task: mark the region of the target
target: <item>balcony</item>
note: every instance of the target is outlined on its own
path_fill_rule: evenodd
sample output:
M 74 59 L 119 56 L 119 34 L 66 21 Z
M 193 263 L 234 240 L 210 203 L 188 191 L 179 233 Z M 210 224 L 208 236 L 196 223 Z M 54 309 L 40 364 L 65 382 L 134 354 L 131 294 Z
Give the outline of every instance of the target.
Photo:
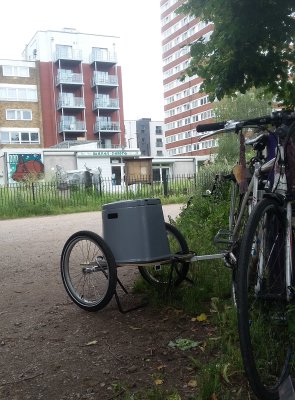
M 73 73 L 67 72 L 60 70 L 58 70 L 58 72 L 56 76 L 56 86 L 61 85 L 59 84 L 72 85 L 83 85 L 83 78 L 82 74 L 77 73 Z
M 82 50 L 78 49 L 58 49 L 55 54 L 54 58 L 55 62 L 60 61 L 70 61 L 75 63 L 79 63 L 82 62 L 83 58 L 82 57 Z
M 106 122 L 99 121 L 95 123 L 94 128 L 94 133 L 99 133 L 97 132 L 104 133 L 102 132 L 109 133 L 119 133 L 120 131 L 120 126 L 118 122 L 110 122 L 108 123 Z
M 66 132 L 77 133 L 86 132 L 86 123 L 83 121 L 77 121 L 73 122 L 67 121 L 60 121 L 58 125 L 58 129 L 59 133 Z
M 57 102 L 57 110 L 59 110 L 63 108 L 70 109 L 76 109 L 80 110 L 85 108 L 85 103 L 84 98 L 80 97 L 74 97 L 72 98 L 59 98 Z
M 115 75 L 102 76 L 96 73 L 96 70 L 93 75 L 92 82 L 92 87 L 96 86 L 103 87 L 109 87 L 111 88 L 118 87 L 118 77 Z
M 98 109 L 111 110 L 119 110 L 119 99 L 110 99 L 106 100 L 98 98 L 95 98 L 92 105 L 94 111 Z
M 104 64 L 113 65 L 117 63 L 117 55 L 113 52 L 105 51 L 93 50 L 90 56 L 90 64 L 96 63 L 99 64 Z

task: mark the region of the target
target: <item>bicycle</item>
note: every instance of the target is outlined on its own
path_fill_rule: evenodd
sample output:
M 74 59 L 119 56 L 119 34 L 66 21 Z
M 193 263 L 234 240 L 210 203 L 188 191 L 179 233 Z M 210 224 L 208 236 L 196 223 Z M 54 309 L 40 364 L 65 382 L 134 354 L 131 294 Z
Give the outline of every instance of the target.
M 263 198 L 253 209 L 246 226 L 241 244 L 237 278 L 238 310 L 238 327 L 241 353 L 245 371 L 251 388 L 258 398 L 264 400 L 276 400 L 280 398 L 280 394 L 284 383 L 291 380 L 291 376 L 294 372 L 293 347 L 295 336 L 294 269 L 294 252 L 293 248 L 294 230 L 292 223 L 294 199 L 295 199 L 294 158 L 295 114 L 282 112 L 267 118 L 266 122 L 274 126 L 272 134 L 277 140 L 275 157 L 270 161 L 273 175 L 266 185 L 267 189 L 264 194 Z
M 232 269 L 232 295 L 235 306 L 236 304 L 236 282 L 237 266 L 241 241 L 243 236 L 244 229 L 249 216 L 257 203 L 262 197 L 265 189 L 265 185 L 271 172 L 274 149 L 273 142 L 269 132 L 265 126 L 265 118 L 262 117 L 243 121 L 228 121 L 206 124 L 199 124 L 197 127 L 197 132 L 207 132 L 213 131 L 213 133 L 205 134 L 202 139 L 212 135 L 234 132 L 240 136 L 240 158 L 239 163 L 232 170 L 231 174 L 216 174 L 211 195 L 215 195 L 216 188 L 220 190 L 220 185 L 224 182 L 230 182 L 230 205 L 228 225 L 228 229 L 220 229 L 214 238 L 214 244 L 223 246 L 219 255 L 207 256 L 198 256 L 192 259 L 191 262 L 200 260 L 216 258 L 223 258 L 225 266 Z M 259 130 L 257 136 L 246 140 L 241 140 L 244 134 L 243 129 L 255 128 Z M 243 145 L 251 146 L 256 154 L 246 163 Z

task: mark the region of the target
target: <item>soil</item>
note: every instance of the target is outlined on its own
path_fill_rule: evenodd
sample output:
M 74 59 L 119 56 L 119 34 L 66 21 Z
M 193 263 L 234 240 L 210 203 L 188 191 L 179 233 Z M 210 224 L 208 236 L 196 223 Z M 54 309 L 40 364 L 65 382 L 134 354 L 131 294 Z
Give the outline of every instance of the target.
M 196 390 L 195 374 L 190 357 L 202 360 L 202 352 L 199 347 L 184 351 L 176 347 L 168 346 L 169 342 L 181 338 L 201 341 L 207 336 L 206 325 L 196 324 L 190 317 L 171 309 L 159 310 L 148 305 L 135 311 L 123 314 L 118 309 L 115 297 L 103 310 L 93 313 L 82 310 L 73 303 L 66 293 L 62 283 L 59 268 L 60 256 L 63 245 L 70 235 L 79 230 L 91 230 L 101 235 L 102 224 L 100 211 L 76 214 L 8 220 L 1 221 L 0 241 L 1 245 L 0 276 L 0 293 L 1 297 L 0 312 L 1 323 L 0 334 L 0 400 L 44 399 L 49 400 L 94 399 L 99 400 L 123 399 L 126 393 L 144 393 L 156 387 L 171 391 L 175 389 L 183 399 L 189 399 Z M 119 288 L 118 292 L 124 309 L 141 304 L 141 297 L 132 293 L 132 286 L 139 271 L 134 267 L 124 267 L 119 269 L 121 279 L 130 294 L 124 294 Z M 163 206 L 165 218 L 169 215 L 175 218 L 181 209 L 180 205 Z

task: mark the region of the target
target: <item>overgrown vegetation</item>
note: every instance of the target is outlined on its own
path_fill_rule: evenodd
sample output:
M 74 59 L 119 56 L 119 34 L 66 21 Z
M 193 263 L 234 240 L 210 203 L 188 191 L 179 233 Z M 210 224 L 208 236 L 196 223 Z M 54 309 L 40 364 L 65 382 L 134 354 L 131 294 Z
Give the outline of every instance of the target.
M 136 290 L 143 290 L 147 292 L 152 305 L 156 307 L 173 307 L 186 313 L 192 317 L 199 316 L 200 321 L 205 322 L 208 336 L 202 345 L 205 361 L 192 358 L 191 363 L 196 375 L 197 386 L 192 400 L 222 400 L 254 398 L 250 397 L 240 355 L 236 316 L 236 309 L 231 297 L 231 270 L 225 267 L 222 260 L 195 261 L 191 266 L 188 276 L 189 280 L 185 281 L 178 287 L 169 292 L 158 291 L 142 281 L 136 282 Z M 213 244 L 213 239 L 219 228 L 227 228 L 229 207 L 229 186 L 225 185 L 213 196 L 204 195 L 211 187 L 207 184 L 199 185 L 198 189 L 192 198 L 188 199 L 188 205 L 184 207 L 176 221 L 172 221 L 186 238 L 190 249 L 198 255 L 219 253 L 219 249 Z M 222 171 L 224 164 L 215 164 L 203 168 L 199 174 L 211 175 L 212 184 L 215 174 Z M 148 399 L 174 399 L 183 400 L 179 394 L 166 394 L 161 397 L 144 397 Z M 128 397 L 125 399 L 142 399 L 133 393 L 133 397 Z M 152 388 L 150 393 L 155 393 Z

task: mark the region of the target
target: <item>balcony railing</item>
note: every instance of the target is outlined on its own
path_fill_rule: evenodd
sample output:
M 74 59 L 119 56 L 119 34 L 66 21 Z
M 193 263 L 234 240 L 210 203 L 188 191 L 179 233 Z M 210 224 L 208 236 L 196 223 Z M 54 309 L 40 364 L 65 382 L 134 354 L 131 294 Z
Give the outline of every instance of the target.
M 93 102 L 93 110 L 100 109 L 105 109 L 118 110 L 119 108 L 119 99 L 112 99 L 104 100 L 96 98 Z
M 115 122 L 105 123 L 107 122 L 96 122 L 94 126 L 94 133 L 100 132 L 104 132 L 115 133 L 120 132 L 120 127 L 119 123 Z
M 63 132 L 67 131 L 74 132 L 82 132 L 86 131 L 86 123 L 83 121 L 70 122 L 66 121 L 60 121 L 59 124 L 59 132 Z
M 118 86 L 118 77 L 115 75 L 109 75 L 106 77 L 100 76 L 94 72 L 94 74 L 92 80 L 92 87 L 95 86 L 105 86 L 114 87 Z
M 113 52 L 94 51 L 91 54 L 90 59 L 90 63 L 92 63 L 96 62 L 101 63 L 116 64 L 117 62 L 117 55 Z
M 83 83 L 83 78 L 82 74 L 76 73 L 68 73 L 58 72 L 56 78 L 56 85 L 63 84 L 67 84 L 82 85 Z
M 80 49 L 69 49 L 63 50 L 65 49 L 59 49 L 61 50 L 57 50 L 55 54 L 55 61 L 61 60 L 76 61 L 81 61 L 83 60 L 82 55 L 82 50 Z
M 64 108 L 79 108 L 77 109 L 85 108 L 85 103 L 84 98 L 80 97 L 76 97 L 72 98 L 62 98 L 58 99 L 57 104 L 57 109 Z

